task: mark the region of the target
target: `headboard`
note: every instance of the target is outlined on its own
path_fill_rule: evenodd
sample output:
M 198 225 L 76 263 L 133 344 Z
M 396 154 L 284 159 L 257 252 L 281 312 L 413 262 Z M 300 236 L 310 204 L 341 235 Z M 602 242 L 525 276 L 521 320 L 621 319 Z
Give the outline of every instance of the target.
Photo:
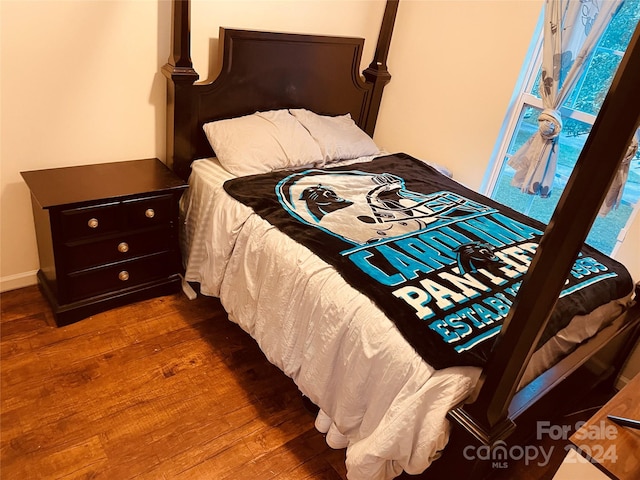
M 167 165 L 183 178 L 189 177 L 191 161 L 214 155 L 201 127 L 206 122 L 250 114 L 256 111 L 289 108 L 306 108 L 320 114 L 335 115 L 350 113 L 355 122 L 372 137 L 384 88 L 391 78 L 386 65 L 398 0 L 388 0 L 386 6 L 374 60 L 361 76 L 359 70 L 364 43 L 361 38 L 265 32 L 220 28 L 222 69 L 218 77 L 210 83 L 195 84 L 198 75 L 193 68 L 190 56 L 189 18 L 190 10 L 189 0 L 173 0 L 172 51 L 168 63 L 161 69 L 168 80 L 167 125 Z

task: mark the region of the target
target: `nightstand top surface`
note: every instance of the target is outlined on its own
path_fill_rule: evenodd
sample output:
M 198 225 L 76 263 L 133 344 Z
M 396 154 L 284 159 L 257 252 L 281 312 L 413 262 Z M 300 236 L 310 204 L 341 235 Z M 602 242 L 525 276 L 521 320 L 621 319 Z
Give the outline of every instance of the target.
M 112 199 L 145 193 L 186 189 L 187 184 L 176 175 L 157 158 L 47 169 L 21 172 L 22 176 L 41 207 L 46 208 L 98 200 Z

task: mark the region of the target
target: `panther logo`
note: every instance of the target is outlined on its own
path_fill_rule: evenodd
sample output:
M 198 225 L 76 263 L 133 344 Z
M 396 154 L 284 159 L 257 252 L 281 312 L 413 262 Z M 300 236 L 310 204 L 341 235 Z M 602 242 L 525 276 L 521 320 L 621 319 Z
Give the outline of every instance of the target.
M 497 273 L 499 268 L 505 264 L 499 257 L 494 254 L 492 245 L 475 242 L 475 243 L 461 245 L 454 250 L 457 254 L 457 263 L 461 275 L 468 273 L 474 273 L 481 268 L 493 273 Z
M 341 197 L 339 197 L 332 189 L 319 185 L 307 187 L 301 194 L 300 199 L 305 201 L 310 212 L 319 223 L 324 216 L 337 210 L 348 207 L 354 203 Z

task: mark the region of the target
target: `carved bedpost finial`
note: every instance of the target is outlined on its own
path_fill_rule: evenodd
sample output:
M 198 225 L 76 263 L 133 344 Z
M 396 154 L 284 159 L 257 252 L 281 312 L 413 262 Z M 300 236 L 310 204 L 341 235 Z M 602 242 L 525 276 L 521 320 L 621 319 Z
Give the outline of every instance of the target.
M 370 65 L 363 73 L 367 83 L 373 84 L 372 95 L 367 114 L 367 118 L 365 126 L 365 130 L 371 137 L 373 135 L 384 88 L 391 78 L 387 68 L 387 61 L 399 0 L 387 0 L 384 14 L 374 58 Z
M 172 28 L 171 53 L 167 63 L 162 68 L 162 72 L 167 79 L 167 114 L 166 164 L 176 172 L 181 178 L 186 179 L 190 172 L 189 162 L 194 148 L 191 133 L 194 129 L 193 125 L 195 119 L 190 108 L 189 96 L 194 84 L 198 80 L 199 76 L 193 68 L 190 56 L 190 5 L 189 0 L 174 0 L 172 6 Z
M 163 66 L 162 70 L 165 76 L 173 80 L 192 84 L 200 77 L 193 68 L 192 62 L 190 56 L 190 0 L 174 0 L 172 6 L 172 35 L 171 52 L 167 64 Z

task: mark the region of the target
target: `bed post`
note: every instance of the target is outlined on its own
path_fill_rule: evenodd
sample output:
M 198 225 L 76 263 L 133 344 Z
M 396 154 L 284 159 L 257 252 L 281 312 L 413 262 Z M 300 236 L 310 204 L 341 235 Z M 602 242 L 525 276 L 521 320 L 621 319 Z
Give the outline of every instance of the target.
M 368 68 L 364 70 L 363 74 L 367 83 L 372 85 L 372 94 L 365 120 L 364 130 L 371 136 L 373 136 L 384 88 L 389 82 L 391 78 L 387 68 L 387 61 L 399 0 L 387 0 L 386 4 L 375 53 L 374 58 Z
M 199 77 L 193 67 L 190 55 L 190 0 L 174 0 L 172 6 L 172 35 L 171 52 L 167 63 L 161 69 L 167 80 L 167 138 L 166 163 L 171 168 L 181 177 L 185 180 L 189 175 L 190 171 L 188 159 L 192 149 L 193 140 L 190 134 L 191 123 L 196 121 L 193 117 L 190 102 L 180 101 Z
M 640 124 L 640 97 L 637 93 L 637 87 L 640 83 L 640 27 L 635 32 L 579 159 L 546 230 L 493 350 L 472 396 L 473 402 L 461 405 L 451 411 L 449 417 L 453 422 L 452 438 L 458 445 L 451 450 L 462 456 L 466 444 L 475 441 L 489 446 L 509 436 L 516 427 L 509 415 L 509 406 L 528 362 L 546 325 L 567 278 L 635 132 Z M 482 467 L 466 465 L 478 472 L 491 466 L 485 463 Z M 474 463 L 461 457 L 459 463 Z

